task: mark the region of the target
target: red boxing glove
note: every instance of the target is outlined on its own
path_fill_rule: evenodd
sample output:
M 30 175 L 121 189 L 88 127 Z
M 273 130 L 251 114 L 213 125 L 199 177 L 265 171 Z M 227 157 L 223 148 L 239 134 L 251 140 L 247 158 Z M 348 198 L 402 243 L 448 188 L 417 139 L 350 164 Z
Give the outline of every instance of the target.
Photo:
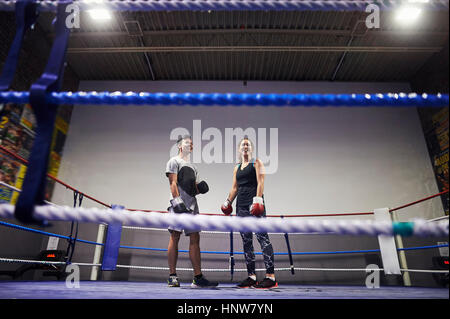
M 253 197 L 253 203 L 250 208 L 250 213 L 254 216 L 258 217 L 264 214 L 265 209 L 263 199 L 262 197 Z
M 232 213 L 233 209 L 231 203 L 231 201 L 227 199 L 225 203 L 221 206 L 221 209 L 224 214 L 228 216 L 229 215 Z

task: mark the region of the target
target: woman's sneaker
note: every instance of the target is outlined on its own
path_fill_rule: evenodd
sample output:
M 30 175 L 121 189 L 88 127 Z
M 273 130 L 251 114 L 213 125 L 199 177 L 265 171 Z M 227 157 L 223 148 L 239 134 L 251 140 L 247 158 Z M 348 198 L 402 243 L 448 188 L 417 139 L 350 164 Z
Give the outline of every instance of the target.
M 167 280 L 169 288 L 170 287 L 180 287 L 180 282 L 179 284 L 178 277 L 176 276 L 169 276 L 169 279 Z
M 212 282 L 208 280 L 203 276 L 202 276 L 199 278 L 194 277 L 193 281 L 191 285 L 192 288 L 209 288 L 218 286 L 218 282 Z
M 249 277 L 247 278 L 239 284 L 236 286 L 239 288 L 249 288 L 257 284 L 257 281 L 252 279 L 252 278 Z
M 260 289 L 267 289 L 274 288 L 278 287 L 278 283 L 276 281 L 266 277 L 264 280 L 253 286 L 253 288 Z

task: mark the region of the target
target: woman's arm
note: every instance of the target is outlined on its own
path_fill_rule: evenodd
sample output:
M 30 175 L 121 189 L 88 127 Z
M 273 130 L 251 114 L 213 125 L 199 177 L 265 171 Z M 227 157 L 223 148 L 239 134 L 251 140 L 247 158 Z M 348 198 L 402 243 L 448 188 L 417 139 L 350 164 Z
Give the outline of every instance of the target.
M 258 197 L 262 197 L 264 193 L 265 170 L 263 163 L 258 159 L 256 159 L 255 164 L 256 175 L 257 181 L 257 192 L 256 196 Z
M 233 178 L 232 187 L 228 196 L 227 200 L 228 200 L 232 203 L 237 195 L 238 187 L 236 179 L 236 175 L 238 167 L 237 165 L 234 169 L 233 174 Z

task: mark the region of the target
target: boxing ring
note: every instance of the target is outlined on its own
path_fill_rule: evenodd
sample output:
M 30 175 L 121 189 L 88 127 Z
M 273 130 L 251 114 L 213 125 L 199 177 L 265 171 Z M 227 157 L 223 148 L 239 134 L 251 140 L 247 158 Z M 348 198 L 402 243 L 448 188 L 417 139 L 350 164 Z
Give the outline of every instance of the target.
M 310 255 L 380 253 L 387 264 L 390 259 L 382 254 L 393 249 L 381 244 L 386 239 L 395 244 L 395 255 L 409 250 L 448 249 L 448 244 L 402 247 L 400 237 L 448 237 L 448 216 L 434 220 L 417 219 L 406 222 L 398 222 L 393 213 L 404 208 L 447 194 L 447 190 L 395 208 L 376 208 L 371 212 L 274 216 L 265 219 L 244 218 L 211 214 L 201 214 L 197 216 L 168 214 L 164 211 L 132 209 L 107 204 L 47 174 L 47 161 L 57 106 L 61 104 L 90 105 L 190 106 L 230 106 L 325 107 L 442 107 L 449 105 L 449 94 L 384 93 L 371 94 L 248 94 L 121 92 L 59 92 L 70 30 L 63 24 L 67 5 L 75 3 L 86 9 L 92 4 L 82 1 L 2 1 L 0 10 L 16 10 L 20 27 L 7 59 L 7 69 L 0 80 L 0 103 L 30 103 L 38 121 L 36 139 L 28 161 L 0 145 L 1 150 L 29 167 L 21 190 L 2 182 L 1 186 L 21 193 L 16 205 L 0 204 L 0 218 L 18 220 L 22 225 L 0 220 L 0 226 L 66 240 L 69 244 L 67 258 L 63 261 L 23 259 L 0 256 L 0 262 L 27 265 L 59 270 L 64 273 L 67 267 L 100 267 L 107 272 L 118 269 L 169 270 L 162 266 L 126 265 L 116 264 L 120 249 L 137 249 L 164 253 L 167 249 L 156 247 L 137 247 L 120 243 L 120 232 L 138 230 L 154 232 L 166 231 L 168 226 L 195 228 L 205 233 L 230 235 L 230 251 L 202 251 L 202 254 L 225 255 L 226 268 L 202 269 L 205 273 L 228 272 L 232 275 L 247 270 L 235 268 L 235 256 L 243 253 L 234 251 L 233 238 L 239 231 L 266 232 L 284 237 L 287 251 L 274 254 L 289 257 L 289 267 L 275 268 L 275 272 L 312 272 L 316 271 L 374 273 L 393 274 L 393 266 L 375 269 L 359 268 L 311 268 L 294 266 L 292 257 L 298 255 Z M 0 299 L 449 299 L 449 288 L 432 288 L 405 286 L 381 286 L 377 287 L 332 285 L 295 285 L 281 282 L 278 288 L 262 291 L 254 289 L 237 289 L 232 281 L 221 283 L 215 288 L 192 290 L 185 284 L 176 289 L 170 289 L 162 278 L 160 282 L 80 281 L 77 288 L 68 289 L 67 281 L 28 281 L 0 280 Z M 116 10 L 362 10 L 370 1 L 309 1 L 303 0 L 281 1 L 215 1 L 209 0 L 171 1 L 107 1 Z M 35 22 L 37 11 L 56 11 L 57 15 L 55 25 L 56 37 L 44 75 L 26 92 L 8 91 L 14 73 L 23 32 Z M 297 234 L 302 234 L 379 237 L 381 249 L 303 252 L 291 251 L 290 244 Z M 44 201 L 45 178 L 50 178 L 74 192 L 74 207 L 60 205 Z M 77 244 L 95 245 L 110 251 L 95 263 L 83 263 L 71 260 Z M 104 242 L 77 238 L 78 223 L 102 224 L 107 228 L 109 237 Z M 418 272 L 448 276 L 448 269 L 413 269 L 397 267 L 405 284 L 409 273 Z M 73 223 L 69 236 L 44 231 L 53 221 Z M 373 219 L 332 220 L 325 217 L 368 215 Z M 103 205 L 105 209 L 81 207 L 82 197 Z M 448 9 L 448 1 L 434 1 L 429 4 L 431 9 Z M 383 9 L 388 10 L 396 6 L 394 1 L 382 3 Z M 181 272 L 192 272 L 191 268 L 176 268 Z M 301 217 L 318 217 L 305 220 Z M 15 273 L 8 274 L 14 279 Z
M 154 211 L 133 209 L 127 210 L 120 208 L 120 213 L 101 201 L 49 175 L 54 180 L 74 192 L 74 207 L 81 204 L 82 196 L 106 206 L 108 210 L 64 207 L 48 202 L 48 209 L 36 209 L 35 213 L 51 220 L 62 220 L 82 222 L 99 222 L 106 227 L 110 223 L 123 222 L 123 231 L 133 231 L 166 232 L 166 228 L 153 228 L 174 223 L 181 225 L 199 225 L 203 229 L 212 229 L 201 233 L 216 234 L 230 234 L 225 230 L 248 229 L 255 231 L 263 229 L 274 231 L 269 234 L 285 236 L 288 252 L 274 252 L 280 256 L 289 256 L 290 267 L 276 268 L 276 272 L 313 272 L 320 271 L 343 272 L 368 272 L 367 268 L 319 268 L 297 267 L 293 265 L 292 256 L 301 255 L 310 255 L 380 253 L 380 249 L 308 252 L 292 252 L 289 243 L 296 234 L 325 234 L 336 233 L 349 236 L 386 234 L 387 235 L 418 236 L 439 236 L 448 234 L 448 222 L 446 216 L 426 221 L 417 220 L 413 223 L 386 223 L 375 223 L 371 221 L 347 221 L 343 222 L 329 221 L 288 222 L 283 218 L 320 217 L 358 215 L 373 215 L 373 212 L 295 215 L 287 216 L 269 215 L 268 220 L 276 219 L 282 223 L 266 223 L 256 226 L 253 220 L 248 223 L 244 221 L 239 226 L 239 217 L 227 217 L 215 214 L 203 214 L 194 219 L 189 216 L 175 216 L 175 220 L 167 220 L 167 211 Z M 199 299 L 369 299 L 449 299 L 448 288 L 381 286 L 375 289 L 370 289 L 364 286 L 324 285 L 299 285 L 283 283 L 278 287 L 263 291 L 252 289 L 238 289 L 235 283 L 223 282 L 217 288 L 198 289 L 194 295 L 188 283 L 182 283 L 179 289 L 169 288 L 165 282 L 91 281 L 80 281 L 78 289 L 68 289 L 64 281 L 7 281 L 0 281 L 0 298 L 37 299 L 170 299 L 174 300 Z M 73 246 L 77 243 L 105 247 L 106 243 L 77 238 L 77 234 L 63 235 L 1 221 L 0 226 L 63 239 Z M 57 261 L 22 259 L 0 257 L 0 262 L 30 265 L 53 266 L 103 267 L 104 263 L 83 263 L 70 260 Z M 218 269 L 201 269 L 206 273 L 228 272 L 232 274 L 247 271 L 234 268 L 234 258 L 244 253 L 233 250 L 233 241 L 230 241 L 230 251 L 201 251 L 202 254 L 230 255 L 222 260 L 229 267 Z M 168 271 L 167 267 L 115 264 L 113 269 L 136 269 L 148 271 Z M 433 199 L 449 192 L 446 191 L 391 209 L 390 213 Z M 398 252 L 437 249 L 448 246 L 448 244 L 426 246 L 397 248 Z M 133 249 L 160 252 L 164 253 L 168 249 L 149 247 L 139 247 L 121 244 L 115 250 Z M 401 269 L 402 273 L 415 273 L 448 274 L 448 270 Z M 0 217 L 13 218 L 13 205 L 0 204 Z M 1 146 L 1 150 L 26 163 L 24 159 Z M 1 186 L 20 192 L 16 187 L 1 182 Z M 180 272 L 191 272 L 192 268 L 176 268 Z M 226 219 L 230 221 L 227 225 L 222 222 Z M 260 273 L 266 269 L 256 269 Z

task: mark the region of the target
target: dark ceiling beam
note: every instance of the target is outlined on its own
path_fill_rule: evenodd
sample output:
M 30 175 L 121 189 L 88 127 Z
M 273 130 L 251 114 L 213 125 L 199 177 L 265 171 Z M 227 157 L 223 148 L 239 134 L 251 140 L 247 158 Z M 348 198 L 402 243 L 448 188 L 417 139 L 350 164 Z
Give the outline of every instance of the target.
M 208 29 L 192 30 L 171 30 L 149 31 L 143 31 L 141 35 L 146 36 L 197 35 L 210 34 L 277 34 L 296 35 L 339 36 L 350 36 L 352 31 L 350 30 L 305 30 L 283 29 Z M 365 30 L 367 31 L 363 34 L 354 33 L 354 36 L 363 36 L 367 35 L 374 36 L 407 36 L 426 37 L 430 36 L 443 37 L 448 37 L 449 33 L 448 31 L 398 31 L 376 30 Z M 72 32 L 70 36 L 74 38 L 83 37 L 101 37 L 130 36 L 127 32 L 106 31 L 104 32 Z M 54 37 L 53 33 L 49 36 Z
M 352 47 L 344 46 L 178 46 L 150 47 L 122 47 L 68 48 L 68 54 L 82 54 L 87 53 L 91 54 L 100 53 L 136 53 L 149 52 L 153 53 L 164 52 L 368 52 L 391 53 L 435 53 L 441 51 L 442 47 L 411 47 L 363 46 L 356 46 Z

